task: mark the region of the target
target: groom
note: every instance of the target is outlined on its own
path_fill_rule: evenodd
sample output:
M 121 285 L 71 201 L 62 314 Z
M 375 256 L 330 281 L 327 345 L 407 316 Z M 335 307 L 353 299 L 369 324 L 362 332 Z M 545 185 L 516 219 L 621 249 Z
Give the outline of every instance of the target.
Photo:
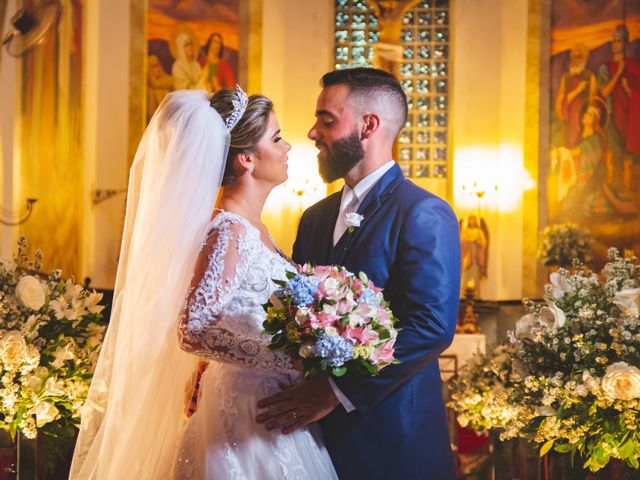
M 407 101 L 398 80 L 381 69 L 355 68 L 327 73 L 321 80 L 323 89 L 317 101 L 316 122 L 308 134 L 319 149 L 318 159 L 320 174 L 328 182 L 344 177 L 345 187 L 306 210 L 301 220 L 292 257 L 298 263 L 312 262 L 317 265 L 342 265 L 352 272 L 364 271 L 383 292 L 400 323 L 394 354 L 403 363 L 386 367 L 377 378 L 351 373 L 339 378 L 313 378 L 258 402 L 264 410 L 257 418 L 270 429 L 281 428 L 287 433 L 315 421 L 321 420 L 326 446 L 341 479 L 424 479 L 447 480 L 456 478 L 441 391 L 438 355 L 452 342 L 457 318 L 460 277 L 460 244 L 457 218 L 447 203 L 404 178 L 401 169 L 392 159 L 392 146 L 407 117 Z M 362 216 L 359 226 L 353 223 L 353 211 Z

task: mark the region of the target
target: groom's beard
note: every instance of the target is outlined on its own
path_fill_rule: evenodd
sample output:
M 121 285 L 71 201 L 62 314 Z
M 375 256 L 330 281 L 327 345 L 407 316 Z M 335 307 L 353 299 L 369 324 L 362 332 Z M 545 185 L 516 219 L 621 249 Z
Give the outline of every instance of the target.
M 364 151 L 361 144 L 358 131 L 354 130 L 350 135 L 340 140 L 335 141 L 330 149 L 325 143 L 325 157 L 318 157 L 319 174 L 326 183 L 333 182 L 339 178 L 343 178 L 350 170 L 364 158 Z

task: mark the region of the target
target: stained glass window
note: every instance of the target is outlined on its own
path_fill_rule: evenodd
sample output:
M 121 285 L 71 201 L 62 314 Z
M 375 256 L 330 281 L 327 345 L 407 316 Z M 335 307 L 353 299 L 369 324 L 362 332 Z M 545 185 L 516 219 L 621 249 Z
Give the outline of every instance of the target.
M 423 0 L 403 16 L 401 39 L 403 47 L 403 61 L 400 67 L 400 81 L 408 99 L 409 113 L 408 120 L 398 139 L 397 148 L 397 160 L 406 176 L 416 178 L 447 178 L 448 139 L 449 80 L 450 76 L 449 65 L 449 0 Z M 378 42 L 379 32 L 378 20 L 365 0 L 335 0 L 335 64 L 337 69 L 359 66 L 370 66 L 373 59 L 373 45 Z

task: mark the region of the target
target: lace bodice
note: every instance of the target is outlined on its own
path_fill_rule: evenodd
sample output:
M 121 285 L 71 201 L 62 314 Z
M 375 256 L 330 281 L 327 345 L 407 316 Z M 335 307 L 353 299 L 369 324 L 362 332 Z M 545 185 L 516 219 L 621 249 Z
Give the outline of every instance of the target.
M 244 218 L 226 211 L 220 211 L 211 222 L 207 238 L 204 242 L 197 264 L 189 296 L 179 324 L 179 336 L 182 348 L 206 358 L 279 372 L 291 372 L 293 368 L 289 357 L 282 352 L 269 349 L 270 337 L 262 333 L 265 312 L 262 306 L 277 287 L 273 280 L 286 280 L 286 271 L 295 269 L 293 265 L 282 255 L 272 251 L 262 242 L 259 231 Z

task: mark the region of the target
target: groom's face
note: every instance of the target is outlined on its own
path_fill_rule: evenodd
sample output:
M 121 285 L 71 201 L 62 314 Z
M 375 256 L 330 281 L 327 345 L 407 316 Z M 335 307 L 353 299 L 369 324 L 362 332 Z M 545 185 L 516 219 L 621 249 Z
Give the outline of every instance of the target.
M 357 127 L 357 118 L 348 102 L 349 88 L 345 85 L 335 85 L 323 89 L 317 101 L 316 116 L 316 122 L 309 132 L 308 137 L 315 142 L 316 146 L 319 150 L 318 159 L 319 173 L 327 183 L 343 177 L 365 156 L 360 139 L 360 133 Z

